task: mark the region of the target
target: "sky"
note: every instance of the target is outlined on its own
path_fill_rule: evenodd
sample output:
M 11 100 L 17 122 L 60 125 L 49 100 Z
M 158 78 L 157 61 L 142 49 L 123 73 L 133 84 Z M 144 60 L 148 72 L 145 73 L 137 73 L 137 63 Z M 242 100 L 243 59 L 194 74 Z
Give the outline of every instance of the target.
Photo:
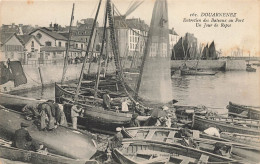
M 244 56 L 248 55 L 255 56 L 260 56 L 260 0 L 181 0 L 168 0 L 168 6 L 169 28 L 174 28 L 177 33 L 181 36 L 185 35 L 186 32 L 193 33 L 200 43 L 206 44 L 214 41 L 217 50 L 222 50 L 222 55 L 225 56 L 231 55 L 231 51 L 235 50 L 238 48 L 243 49 Z M 19 0 L 14 1 L 0 0 L 0 24 L 9 24 L 13 23 L 18 24 L 27 24 L 43 26 L 49 26 L 50 23 L 57 23 L 63 26 L 65 25 L 69 25 L 71 12 L 73 3 L 75 3 L 75 12 L 74 16 L 75 20 L 79 20 L 95 16 L 98 3 L 98 0 L 46 0 Z M 196 27 L 196 23 L 192 22 L 183 22 L 184 18 L 194 19 L 195 18 L 203 20 L 205 17 L 201 17 L 201 13 L 236 13 L 236 17 L 231 17 L 233 20 L 237 18 L 245 21 L 239 23 L 235 22 L 231 23 L 231 27 L 211 27 L 203 28 L 204 23 L 201 23 L 203 27 Z M 142 18 L 149 26 L 151 18 L 153 7 L 155 0 L 145 0 L 134 12 L 127 16 L 127 18 Z M 121 13 L 124 14 L 127 10 L 132 0 L 112 0 Z M 103 0 L 98 19 L 100 25 L 103 24 L 105 0 Z M 197 14 L 197 17 L 191 16 L 193 13 Z M 220 19 L 226 19 L 223 17 L 216 17 Z M 206 17 L 207 18 L 212 19 L 212 17 Z

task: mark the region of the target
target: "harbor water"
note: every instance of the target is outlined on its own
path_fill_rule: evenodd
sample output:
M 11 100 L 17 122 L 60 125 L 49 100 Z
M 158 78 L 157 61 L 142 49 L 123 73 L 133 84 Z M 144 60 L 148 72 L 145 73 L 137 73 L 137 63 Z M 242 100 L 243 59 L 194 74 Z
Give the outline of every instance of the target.
M 213 76 L 182 76 L 174 75 L 172 78 L 172 86 L 169 86 L 169 90 L 171 87 L 173 94 L 173 99 L 175 99 L 179 102 L 175 105 L 203 105 L 207 107 L 217 108 L 221 109 L 221 108 L 225 109 L 229 102 L 230 101 L 241 104 L 249 105 L 260 106 L 260 67 L 258 67 L 256 72 L 236 71 L 223 72 L 219 72 Z M 54 85 L 48 87 L 40 88 L 32 90 L 14 93 L 15 94 L 20 96 L 37 98 L 42 99 L 54 99 Z

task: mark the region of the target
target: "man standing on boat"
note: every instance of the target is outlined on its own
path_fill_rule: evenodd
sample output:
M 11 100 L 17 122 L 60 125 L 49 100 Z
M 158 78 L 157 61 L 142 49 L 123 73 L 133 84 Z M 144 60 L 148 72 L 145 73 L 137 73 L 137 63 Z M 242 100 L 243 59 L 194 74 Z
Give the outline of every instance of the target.
M 64 101 L 62 101 L 62 104 L 58 104 L 60 109 L 61 114 L 60 117 L 60 121 L 59 123 L 58 121 L 59 125 L 66 126 L 67 127 L 68 126 L 67 123 L 66 117 L 64 111 L 64 107 L 66 102 Z
M 46 102 L 43 103 L 39 105 L 39 106 L 41 118 L 40 121 L 41 126 L 40 128 L 41 130 L 45 130 L 47 127 L 47 130 L 51 130 L 55 128 L 56 128 L 54 122 L 55 124 L 55 117 L 54 119 L 53 108 L 52 110 L 53 106 L 50 103 Z M 47 124 L 46 126 L 46 122 L 47 120 Z
M 135 112 L 132 116 L 131 120 L 130 121 L 129 127 L 140 127 L 140 124 L 138 120 L 137 121 L 138 114 L 136 113 Z
M 77 118 L 80 114 L 81 110 L 82 112 L 82 107 L 81 109 L 78 105 L 74 104 L 71 108 L 71 113 L 72 127 L 75 129 L 77 129 Z
M 111 99 L 109 95 L 109 93 L 108 95 L 107 93 L 103 95 L 103 105 L 104 109 L 109 110 L 111 109 L 111 104 L 110 106 Z
M 61 110 L 58 104 L 53 101 L 55 100 L 48 100 L 47 103 L 49 103 L 50 107 L 51 105 L 52 111 L 52 115 L 54 116 L 55 120 L 55 124 L 58 125 L 61 119 Z
M 116 129 L 117 133 L 113 136 L 114 137 L 108 140 L 108 145 L 106 150 L 107 156 L 107 160 L 104 162 L 110 162 L 111 160 L 111 156 L 113 149 L 123 146 L 122 145 L 123 136 L 121 132 L 122 128 L 118 127 Z

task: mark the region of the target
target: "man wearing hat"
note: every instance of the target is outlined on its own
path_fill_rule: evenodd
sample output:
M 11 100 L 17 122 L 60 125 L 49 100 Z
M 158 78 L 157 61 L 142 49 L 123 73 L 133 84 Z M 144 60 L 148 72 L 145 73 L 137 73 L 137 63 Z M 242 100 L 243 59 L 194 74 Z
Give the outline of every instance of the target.
M 136 101 L 134 112 L 138 113 L 139 115 L 144 116 L 146 115 L 145 112 L 144 108 L 141 108 L 139 103 L 137 102 Z
M 107 160 L 104 162 L 108 162 L 111 161 L 111 154 L 114 148 L 116 148 L 121 147 L 123 138 L 123 136 L 121 132 L 122 128 L 118 127 L 117 126 L 116 131 L 117 133 L 113 136 L 114 137 L 108 140 L 108 145 L 106 150 L 107 156 Z
M 137 119 L 138 115 L 139 114 L 135 113 L 132 115 L 132 117 L 130 121 L 129 127 L 140 127 L 140 123 Z
M 30 150 L 32 138 L 27 130 L 27 128 L 29 125 L 22 122 L 20 125 L 21 127 L 20 129 L 16 130 L 14 135 L 13 142 L 13 146 L 17 148 L 28 150 Z
M 75 129 L 77 129 L 77 118 L 80 114 L 80 113 L 82 110 L 82 108 L 79 108 L 81 107 L 75 104 L 71 107 L 71 113 L 72 127 Z

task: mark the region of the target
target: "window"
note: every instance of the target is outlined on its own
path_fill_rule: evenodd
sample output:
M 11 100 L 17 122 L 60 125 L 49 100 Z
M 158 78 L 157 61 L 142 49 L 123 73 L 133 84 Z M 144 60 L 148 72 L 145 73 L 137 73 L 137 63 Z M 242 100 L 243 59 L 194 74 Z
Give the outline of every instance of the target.
M 96 51 L 100 51 L 100 45 L 98 45 L 100 44 L 96 45 Z
M 45 42 L 45 46 L 51 46 L 51 42 L 50 41 L 46 41 L 48 42 Z
M 88 42 L 88 38 L 86 38 L 86 42 Z
M 68 43 L 66 41 L 65 45 L 66 49 L 68 47 Z
M 39 39 L 43 36 L 41 35 L 43 34 L 39 33 L 35 36 Z
M 78 44 L 76 44 L 76 48 L 78 48 Z
M 83 44 L 81 44 L 81 49 L 83 49 Z
M 58 42 L 58 46 L 61 47 L 61 42 Z
M 31 52 L 34 52 L 34 41 L 32 41 L 31 44 Z

